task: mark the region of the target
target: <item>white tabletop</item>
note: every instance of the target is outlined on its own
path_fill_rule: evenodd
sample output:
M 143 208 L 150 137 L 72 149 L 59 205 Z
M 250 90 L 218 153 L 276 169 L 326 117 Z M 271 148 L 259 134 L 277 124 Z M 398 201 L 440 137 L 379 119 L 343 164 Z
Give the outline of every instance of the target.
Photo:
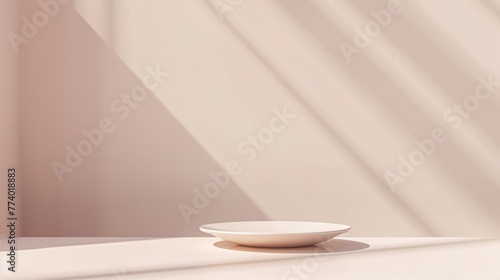
M 17 252 L 17 273 L 8 272 L 6 266 L 6 252 L 2 251 L 0 257 L 0 279 L 114 279 L 118 280 L 147 279 L 238 279 L 244 280 L 261 279 L 288 279 L 292 280 L 317 279 L 445 279 L 453 280 L 478 279 L 500 279 L 500 240 L 483 238 L 337 238 L 314 247 L 283 249 L 260 249 L 240 246 L 211 237 L 184 237 L 177 238 L 21 238 L 17 240 L 20 248 Z M 1 249 L 5 250 L 5 240 L 2 240 Z

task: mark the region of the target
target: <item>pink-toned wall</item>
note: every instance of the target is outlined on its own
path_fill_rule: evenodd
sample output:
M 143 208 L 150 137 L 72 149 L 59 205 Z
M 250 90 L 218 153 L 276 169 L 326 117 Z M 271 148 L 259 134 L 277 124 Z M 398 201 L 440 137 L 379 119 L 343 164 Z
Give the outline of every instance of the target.
M 8 229 L 4 224 L 6 220 L 8 206 L 14 207 L 16 211 L 15 216 L 20 217 L 21 211 L 19 201 L 21 191 L 19 186 L 16 191 L 16 196 L 13 202 L 18 205 L 7 205 L 8 190 L 7 181 L 8 168 L 19 168 L 20 148 L 20 99 L 19 58 L 18 53 L 13 52 L 11 46 L 6 39 L 0 46 L 0 160 L 0 210 L 0 220 L 2 224 L 0 228 L 0 237 L 8 236 Z M 7 0 L 2 2 L 2 7 L 0 10 L 0 33 L 3 36 L 12 32 L 18 32 L 19 20 L 18 16 L 20 11 L 19 1 L 13 0 Z M 17 227 L 17 233 L 20 234 L 20 227 Z M 19 173 L 17 178 L 19 181 Z
M 387 0 L 365 1 L 294 0 L 268 1 L 148 0 L 92 1 L 77 0 L 59 6 L 59 10 L 23 48 L 21 57 L 22 111 L 23 228 L 25 236 L 166 236 L 199 235 L 197 227 L 205 223 L 236 220 L 311 220 L 344 223 L 352 226 L 351 236 L 476 236 L 500 234 L 500 175 L 500 130 L 496 129 L 500 102 L 498 55 L 500 39 L 495 32 L 500 26 L 500 8 L 492 1 L 403 1 L 399 4 Z M 211 188 L 213 198 L 200 199 L 193 205 L 193 196 L 214 180 L 209 174 L 221 170 L 230 161 L 238 162 L 240 170 L 224 188 Z M 156 80 L 158 84 L 138 101 L 126 99 L 144 83 Z M 41 9 L 36 0 L 23 0 L 22 15 L 30 18 Z M 276 118 L 284 109 L 291 115 L 278 130 Z M 260 134 L 262 140 L 253 149 L 248 137 Z M 99 135 L 91 146 L 84 143 L 87 134 Z M 178 207 L 192 211 L 187 224 Z M 474 109 L 458 113 L 454 103 Z M 481 86 L 480 78 L 493 80 L 489 86 Z M 371 33 L 372 37 L 358 33 L 357 27 Z M 85 156 L 68 155 L 79 148 Z M 385 26 L 377 25 L 373 13 Z

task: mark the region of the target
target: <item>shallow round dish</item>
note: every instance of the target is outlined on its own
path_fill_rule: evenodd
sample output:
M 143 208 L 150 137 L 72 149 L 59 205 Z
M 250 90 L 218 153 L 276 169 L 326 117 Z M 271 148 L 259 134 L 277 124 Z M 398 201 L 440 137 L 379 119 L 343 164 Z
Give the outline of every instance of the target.
M 200 231 L 211 234 L 220 238 L 240 245 L 254 247 L 270 247 L 274 248 L 283 247 L 300 247 L 313 245 L 325 241 L 350 230 L 350 226 L 339 224 L 316 222 L 292 221 L 247 221 L 243 222 L 235 222 L 208 224 L 200 227 Z

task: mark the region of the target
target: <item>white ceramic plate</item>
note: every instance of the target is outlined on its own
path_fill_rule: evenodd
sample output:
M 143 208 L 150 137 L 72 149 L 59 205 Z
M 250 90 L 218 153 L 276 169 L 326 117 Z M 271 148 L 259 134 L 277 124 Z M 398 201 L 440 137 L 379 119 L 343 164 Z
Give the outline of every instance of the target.
M 315 222 L 289 221 L 248 221 L 244 222 L 234 222 L 210 224 L 204 225 L 199 228 L 203 232 L 208 233 L 230 242 L 245 246 L 258 247 L 297 247 L 308 246 L 325 241 L 350 230 L 350 226 L 338 224 Z

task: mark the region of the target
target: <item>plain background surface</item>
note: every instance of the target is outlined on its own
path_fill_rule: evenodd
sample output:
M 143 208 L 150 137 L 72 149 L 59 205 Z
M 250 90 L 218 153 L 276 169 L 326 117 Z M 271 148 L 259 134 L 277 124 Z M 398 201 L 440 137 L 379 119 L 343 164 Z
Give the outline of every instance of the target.
M 498 236 L 500 232 L 500 172 L 499 88 L 455 130 L 442 117 L 444 112 L 473 93 L 480 76 L 494 75 L 500 80 L 499 51 L 500 4 L 496 1 L 402 1 L 403 9 L 348 64 L 339 46 L 342 42 L 353 44 L 356 27 L 362 28 L 373 19 L 369 12 L 384 9 L 389 1 L 319 1 L 243 1 L 221 16 L 210 1 L 148 0 L 92 1 L 76 0 L 66 5 L 23 47 L 20 59 L 22 83 L 22 112 L 23 236 L 197 236 L 200 224 L 237 220 L 307 220 L 344 223 L 352 226 L 352 236 Z M 230 160 L 240 161 L 243 171 L 186 225 L 178 209 L 180 203 L 192 204 L 193 188 L 200 189 L 211 180 L 209 172 L 217 172 Z M 82 130 L 96 129 L 103 118 L 110 118 L 116 127 L 62 182 L 58 180 L 50 164 L 64 161 L 67 146 L 74 147 L 83 139 Z M 386 171 L 396 172 L 400 155 L 406 158 L 417 148 L 413 140 L 429 138 L 435 128 L 443 128 L 449 138 L 404 181 L 391 189 L 383 176 Z M 157 65 L 171 74 L 122 121 L 110 110 L 112 102 L 142 82 L 147 67 Z M 284 106 L 297 117 L 248 163 L 237 149 L 241 142 L 268 126 L 275 108 L 281 110 Z M 23 0 L 21 14 L 29 19 L 41 9 L 36 0 Z
M 8 202 L 6 198 L 8 193 L 7 179 L 7 169 L 15 167 L 19 172 L 20 148 L 20 101 L 21 97 L 20 92 L 19 67 L 19 54 L 13 51 L 7 40 L 0 44 L 0 148 L 0 210 L 0 220 L 2 224 L 0 228 L 0 237 L 6 236 L 7 230 L 3 223 L 7 216 L 7 212 Z M 9 33 L 18 31 L 20 7 L 18 1 L 12 0 L 2 1 L 0 12 L 0 33 L 3 36 Z M 17 196 L 13 203 L 18 203 L 21 190 L 17 188 Z M 20 207 L 15 207 L 18 217 L 21 213 Z M 16 179 L 20 180 L 19 173 Z

